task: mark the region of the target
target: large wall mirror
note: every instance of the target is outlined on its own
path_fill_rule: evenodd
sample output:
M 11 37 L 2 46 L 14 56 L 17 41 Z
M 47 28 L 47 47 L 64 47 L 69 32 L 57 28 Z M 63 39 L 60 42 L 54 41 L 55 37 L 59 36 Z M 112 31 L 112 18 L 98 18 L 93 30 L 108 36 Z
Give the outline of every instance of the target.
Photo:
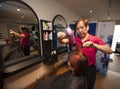
M 63 44 L 60 44 L 57 39 L 57 33 L 61 31 L 64 32 L 64 29 L 68 26 L 65 19 L 62 15 L 56 15 L 53 19 L 53 24 L 52 22 L 53 26 L 53 32 L 54 30 L 53 35 L 54 37 L 53 38 L 54 42 L 53 43 L 54 48 L 56 48 L 58 53 L 58 54 L 63 52 L 66 51 L 67 51 L 67 45 Z
M 2 0 L 4 1 L 0 1 L 0 46 L 1 54 L 0 52 L 2 58 L 0 58 L 1 59 L 2 59 L 6 62 L 12 60 L 22 60 L 22 59 L 31 57 L 36 56 L 40 56 L 40 41 L 39 27 L 39 23 L 38 18 L 36 14 L 31 7 L 27 5 L 27 4 L 20 0 Z M 23 41 L 24 45 L 26 45 L 26 40 L 29 40 L 27 44 L 29 44 L 29 48 L 26 48 L 30 50 L 30 54 L 29 52 L 26 56 L 20 44 L 21 40 L 20 40 L 21 38 L 13 34 L 11 34 L 12 31 L 16 32 L 20 34 L 21 34 L 20 29 L 19 31 L 20 26 L 24 26 L 26 33 L 30 36 L 25 40 Z M 13 42 L 11 42 L 11 37 L 12 39 Z M 25 52 L 27 52 L 26 50 Z

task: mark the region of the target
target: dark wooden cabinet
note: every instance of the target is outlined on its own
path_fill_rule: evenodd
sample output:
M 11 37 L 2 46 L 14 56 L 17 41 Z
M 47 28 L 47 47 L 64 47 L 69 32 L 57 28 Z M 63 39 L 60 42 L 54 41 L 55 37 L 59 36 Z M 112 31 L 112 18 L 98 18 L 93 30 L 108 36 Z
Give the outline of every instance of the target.
M 58 57 L 56 51 L 56 50 L 53 46 L 53 35 L 52 22 L 50 21 L 45 20 L 41 20 L 41 27 L 42 41 L 42 47 L 44 59 L 43 62 L 48 64 L 52 64 L 57 61 Z

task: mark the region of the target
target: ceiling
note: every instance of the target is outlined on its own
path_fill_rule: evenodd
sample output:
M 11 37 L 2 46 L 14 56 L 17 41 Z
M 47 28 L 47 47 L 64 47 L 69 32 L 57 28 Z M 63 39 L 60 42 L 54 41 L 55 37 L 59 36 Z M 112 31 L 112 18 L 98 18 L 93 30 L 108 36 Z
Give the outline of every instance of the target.
M 35 15 L 31 9 L 25 4 L 20 2 L 14 1 L 6 1 L 2 3 L 0 3 L 0 21 L 11 22 L 12 19 L 12 22 L 17 23 L 17 22 L 21 23 L 19 22 L 24 23 L 29 23 L 27 22 L 31 23 L 35 23 L 33 24 L 37 23 L 37 20 Z M 17 9 L 20 9 L 20 11 L 17 11 Z
M 120 6 L 120 0 L 56 0 L 57 2 L 61 4 L 67 8 L 71 10 L 78 15 L 82 17 L 85 17 L 89 19 L 90 20 L 97 20 L 101 21 L 102 19 L 102 21 L 111 20 L 120 20 L 120 10 L 119 12 Z M 31 22 L 36 23 L 36 19 L 35 15 L 31 10 L 29 7 L 24 4 L 19 3 L 21 2 L 11 1 L 6 1 L 8 2 L 1 3 L 0 6 L 0 20 L 6 18 L 6 20 L 12 20 L 21 22 L 25 21 L 30 23 Z M 17 12 L 16 8 L 20 8 L 22 10 L 19 12 Z M 90 10 L 92 10 L 91 14 L 90 11 Z M 24 16 L 24 18 L 21 17 Z
M 66 7 L 71 10 L 75 13 L 82 17 L 85 17 L 89 19 L 90 20 L 120 20 L 120 10 L 119 12 L 120 6 L 120 0 L 55 0 L 57 1 Z M 92 10 L 92 12 L 89 11 Z

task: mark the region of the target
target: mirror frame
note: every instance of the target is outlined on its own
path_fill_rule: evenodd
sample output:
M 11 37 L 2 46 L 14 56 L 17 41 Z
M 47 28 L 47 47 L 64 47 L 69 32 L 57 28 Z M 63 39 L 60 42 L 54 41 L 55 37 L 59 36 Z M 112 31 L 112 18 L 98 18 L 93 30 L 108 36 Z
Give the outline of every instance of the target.
M 29 56 L 24 58 L 25 57 L 21 57 L 22 60 L 22 58 L 26 60 L 27 63 L 27 59 L 29 62 L 29 58 L 33 58 L 32 59 L 30 59 L 32 63 L 32 60 L 36 60 L 34 58 L 37 57 L 37 61 L 27 66 L 22 68 L 23 69 L 18 69 L 21 71 L 27 68 L 29 68 L 29 67 L 34 65 L 38 63 L 43 60 L 42 56 L 41 55 L 41 48 L 42 50 L 41 46 L 40 42 L 41 44 L 40 40 L 41 42 L 40 38 L 41 40 L 41 35 L 40 31 L 39 27 L 40 29 L 40 25 L 39 22 L 40 24 L 37 14 L 35 12 L 28 4 L 21 0 L 1 0 L 0 3 L 3 3 L 7 1 L 12 1 L 20 3 L 25 5 L 32 11 L 35 16 L 37 21 L 36 20 L 37 24 L 35 24 L 38 32 L 39 32 L 39 36 L 37 37 L 39 37 L 38 42 L 38 48 L 37 52 L 38 50 L 38 55 L 37 55 L 33 57 Z M 2 55 L 1 53 L 3 52 L 0 52 L 0 59 L 1 59 L 3 60 L 0 60 L 0 68 L 2 65 L 2 69 L 1 67 L 0 70 L 2 70 L 4 73 L 4 69 L 7 67 L 9 67 L 9 64 L 11 66 L 12 65 L 16 65 L 14 64 L 19 63 L 19 62 L 14 61 L 17 63 L 11 62 L 10 60 L 10 63 L 6 62 L 4 62 L 4 60 L 2 58 L 1 54 Z M 12 74 L 16 73 L 16 71 L 19 71 L 17 70 L 15 71 L 14 70 Z M 26 62 L 24 61 L 20 61 L 20 64 L 22 62 Z M 11 70 L 7 70 L 10 71 L 10 75 L 11 74 Z M 7 66 L 5 66 L 6 64 Z M 0 49 L 0 51 L 1 51 L 1 50 Z M 39 59 L 39 60 L 38 61 L 38 59 Z M 10 68 L 8 68 L 8 69 L 9 69 Z M 8 71 L 8 73 L 9 73 L 9 72 Z
M 68 25 L 65 19 L 62 15 L 57 15 L 53 18 L 52 23 L 52 27 L 54 32 L 53 33 L 53 34 L 57 32 L 57 30 L 56 32 L 54 28 L 55 28 L 54 22 L 55 24 L 55 20 L 59 17 L 63 19 L 65 23 L 66 27 L 65 28 L 69 26 Z M 58 54 L 60 54 L 64 52 L 68 52 L 67 44 L 64 46 L 61 45 L 61 47 L 57 47 L 56 49 Z M 55 37 L 53 36 L 54 40 L 58 38 Z M 59 27 L 63 29 L 64 29 L 64 27 Z M 55 41 L 59 42 L 57 40 Z M 53 44 L 54 44 L 54 43 L 53 42 Z M 56 43 L 56 45 L 57 45 L 57 44 Z
M 41 37 L 40 30 L 39 29 L 40 27 L 39 22 L 40 24 L 37 14 L 35 12 L 28 4 L 21 0 L 1 0 L 0 3 L 3 3 L 7 1 L 14 1 L 25 5 L 32 11 L 35 16 L 37 21 L 36 20 L 37 24 L 36 26 L 38 33 L 39 31 L 39 38 L 38 42 L 39 40 L 38 52 L 39 50 L 38 55 L 42 56 L 41 55 L 41 50 L 40 52 L 41 48 L 40 43 L 41 39 L 40 41 Z

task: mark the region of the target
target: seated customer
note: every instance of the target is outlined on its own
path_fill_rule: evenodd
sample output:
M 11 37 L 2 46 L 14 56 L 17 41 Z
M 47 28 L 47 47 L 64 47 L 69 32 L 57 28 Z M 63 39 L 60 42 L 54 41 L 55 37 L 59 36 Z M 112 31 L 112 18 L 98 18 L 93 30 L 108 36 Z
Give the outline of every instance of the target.
M 23 52 L 25 56 L 31 55 L 30 54 L 30 36 L 29 29 L 25 26 L 20 26 L 19 29 L 20 33 L 15 32 L 14 30 L 10 30 L 10 33 L 14 35 L 15 37 L 19 37 L 20 39 L 20 45 Z
M 77 46 L 74 46 L 72 49 L 72 50 L 68 56 L 68 64 L 70 69 L 72 73 L 72 74 L 80 76 L 78 75 L 80 75 L 84 73 L 88 66 L 88 62 L 87 58 L 82 52 L 82 48 Z
M 80 48 L 76 46 L 74 47 L 73 47 L 71 52 L 68 56 L 69 61 L 68 63 L 70 68 L 71 69 L 67 71 L 62 74 L 58 75 L 53 75 L 43 80 L 38 81 L 38 82 L 35 87 L 35 89 L 87 89 L 87 84 L 86 80 L 85 71 L 87 69 L 88 65 L 87 57 L 82 54 L 81 48 Z
M 22 56 L 23 56 L 23 54 L 19 46 L 19 45 L 16 44 L 13 38 L 10 37 L 6 39 L 6 46 L 3 47 L 2 52 L 3 52 L 2 57 L 4 61 L 7 61 L 13 59 L 18 58 Z

